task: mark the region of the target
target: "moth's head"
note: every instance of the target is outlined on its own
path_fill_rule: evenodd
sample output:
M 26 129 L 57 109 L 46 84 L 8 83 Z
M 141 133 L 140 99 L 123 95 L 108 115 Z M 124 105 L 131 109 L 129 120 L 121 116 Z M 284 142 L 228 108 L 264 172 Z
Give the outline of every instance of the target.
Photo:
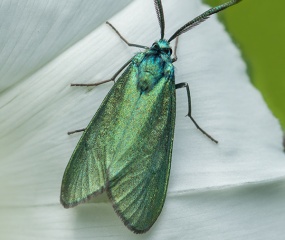
M 170 57 L 172 53 L 172 49 L 171 48 L 168 41 L 163 39 L 159 40 L 153 43 L 153 44 L 150 49 L 158 52 L 161 53 L 168 55 Z

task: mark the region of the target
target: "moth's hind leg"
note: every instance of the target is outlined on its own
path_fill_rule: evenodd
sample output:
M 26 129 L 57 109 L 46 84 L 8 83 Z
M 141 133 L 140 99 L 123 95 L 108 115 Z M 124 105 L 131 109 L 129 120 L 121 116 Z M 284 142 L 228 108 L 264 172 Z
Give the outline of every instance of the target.
M 190 89 L 188 83 L 184 82 L 183 83 L 179 83 L 175 85 L 176 90 L 177 89 L 185 87 L 187 92 L 188 102 L 188 114 L 185 116 L 188 116 L 192 121 L 197 128 L 198 129 L 209 138 L 214 142 L 217 143 L 219 142 L 212 137 L 205 131 L 200 127 L 194 119 L 191 114 L 191 102 Z

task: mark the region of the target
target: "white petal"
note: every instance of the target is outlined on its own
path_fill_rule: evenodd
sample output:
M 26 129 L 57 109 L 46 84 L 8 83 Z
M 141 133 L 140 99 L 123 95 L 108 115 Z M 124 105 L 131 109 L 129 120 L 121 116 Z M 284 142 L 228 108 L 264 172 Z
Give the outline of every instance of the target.
M 55 58 L 95 29 L 119 10 L 123 7 L 132 0 L 122 0 L 118 1 L 106 0 L 98 0 L 94 1 L 90 0 L 81 1 L 77 0 L 63 0 L 59 1 L 55 0 L 37 1 L 28 0 L 26 1 L 15 1 L 3 0 L 1 3 L 1 9 L 0 20 L 1 24 L 0 47 L 0 74 L 1 78 L 0 85 L 0 92 L 1 92 L 14 84 L 27 78 L 50 61 Z
M 161 216 L 150 232 L 139 237 L 149 239 L 255 239 L 282 239 L 283 227 L 281 223 L 285 216 L 285 209 L 283 204 L 285 183 L 284 178 L 285 164 L 281 141 L 282 137 L 280 126 L 267 108 L 261 96 L 250 83 L 239 52 L 215 16 L 181 37 L 178 48 L 178 60 L 176 64 L 176 82 L 188 82 L 191 88 L 192 104 L 192 114 L 202 128 L 219 140 L 218 146 L 213 143 L 197 130 L 190 120 L 184 117 L 187 112 L 186 90 L 177 90 L 177 121 L 169 193 Z M 62 175 L 71 154 L 81 134 L 69 136 L 65 132 L 86 126 L 112 84 L 106 84 L 92 89 L 68 87 L 72 82 L 95 82 L 108 78 L 139 49 L 128 48 L 109 27 L 104 24 L 92 31 L 92 27 L 85 29 L 85 23 L 90 23 L 92 14 L 98 13 L 89 2 L 74 1 L 82 7 L 82 13 L 89 12 L 83 19 L 78 17 L 77 8 L 69 9 L 71 18 L 52 18 L 54 11 L 60 13 L 68 10 L 58 6 L 57 10 L 44 11 L 38 18 L 47 14 L 51 25 L 60 24 L 55 34 L 48 35 L 54 40 L 34 40 L 29 31 L 22 31 L 23 39 L 30 37 L 32 45 L 27 46 L 27 56 L 22 42 L 18 51 L 19 61 L 14 57 L 14 65 L 4 71 L 7 75 L 8 83 L 18 83 L 0 95 L 0 140 L 1 152 L 0 205 L 4 211 L 0 216 L 0 231 L 6 239 L 105 239 L 133 239 L 135 235 L 125 228 L 112 209 L 111 205 L 106 203 L 87 204 L 68 210 L 62 208 L 59 203 L 59 194 Z M 152 1 L 137 0 L 110 20 L 129 41 L 148 46 L 160 37 L 158 25 Z M 163 0 L 166 23 L 166 38 L 178 28 L 208 8 L 195 1 L 175 1 Z M 32 13 L 30 8 L 22 8 L 23 15 Z M 38 50 L 29 58 L 31 46 Z M 64 22 L 70 27 L 64 31 Z M 51 6 L 57 2 L 50 1 Z

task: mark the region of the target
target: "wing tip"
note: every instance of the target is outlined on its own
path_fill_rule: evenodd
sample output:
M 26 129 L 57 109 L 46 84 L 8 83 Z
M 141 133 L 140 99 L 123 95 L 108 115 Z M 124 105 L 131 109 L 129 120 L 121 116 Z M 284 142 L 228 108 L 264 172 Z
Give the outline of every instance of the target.
M 142 234 L 147 232 L 152 227 L 156 220 L 150 225 L 143 229 L 139 229 L 134 226 L 124 217 L 122 213 L 119 209 L 111 193 L 112 192 L 108 190 L 108 186 L 106 191 L 109 199 L 110 199 L 111 202 L 114 210 L 126 227 L 131 231 L 136 234 Z

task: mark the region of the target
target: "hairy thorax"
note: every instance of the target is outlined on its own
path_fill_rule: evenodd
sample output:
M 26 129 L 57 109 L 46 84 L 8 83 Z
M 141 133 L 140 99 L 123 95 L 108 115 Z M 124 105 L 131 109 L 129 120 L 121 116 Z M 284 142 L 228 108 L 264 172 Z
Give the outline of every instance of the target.
M 161 57 L 161 54 L 157 53 L 149 52 L 151 53 L 146 54 L 144 58 L 140 63 L 138 67 L 138 90 L 139 90 L 146 93 L 152 90 L 162 77 L 165 76 L 166 69 L 169 63 L 169 60 Z

